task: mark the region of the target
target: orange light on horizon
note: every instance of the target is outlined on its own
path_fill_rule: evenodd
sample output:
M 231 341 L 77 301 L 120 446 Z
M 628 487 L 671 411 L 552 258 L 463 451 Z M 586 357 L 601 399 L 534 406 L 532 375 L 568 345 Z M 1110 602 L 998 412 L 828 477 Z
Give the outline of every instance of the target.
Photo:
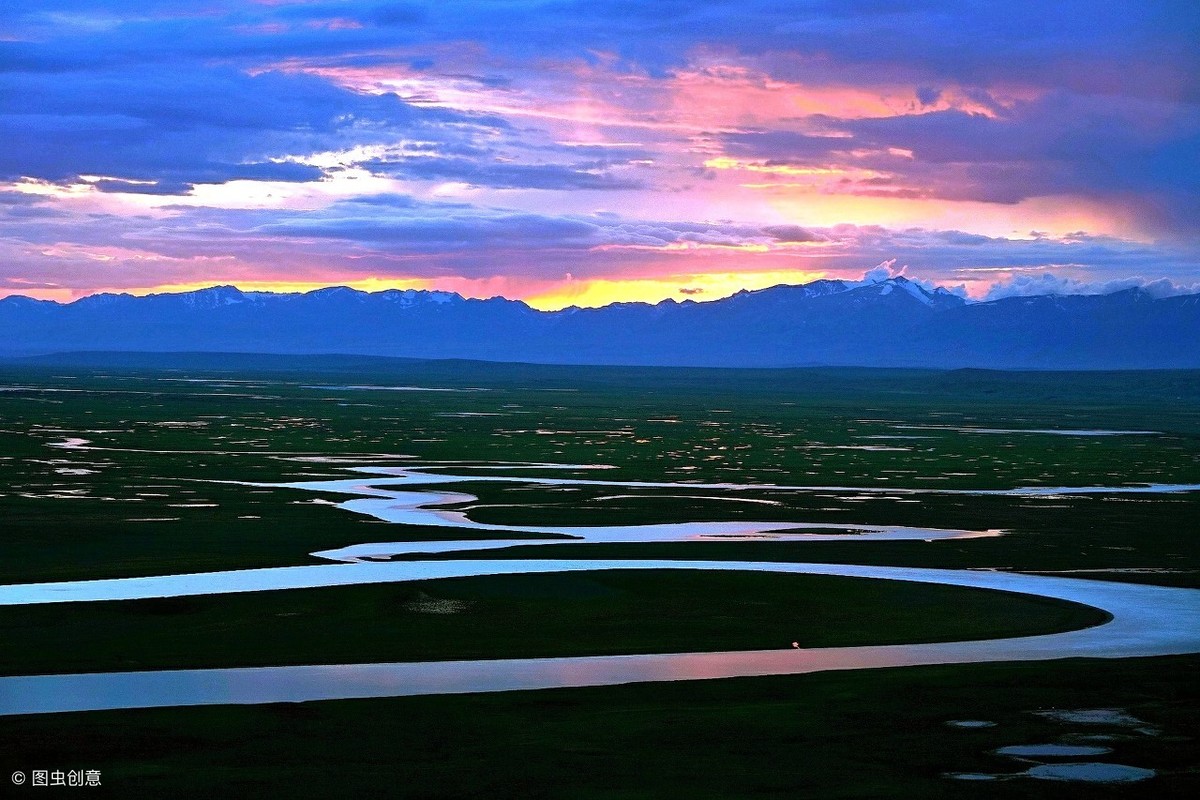
M 826 271 L 780 270 L 779 271 L 736 273 L 711 273 L 665 276 L 660 278 L 571 280 L 559 283 L 548 291 L 523 298 L 529 305 L 540 310 L 556 310 L 571 306 L 594 308 L 620 302 L 637 302 L 656 303 L 667 299 L 706 301 L 727 297 L 743 290 L 754 290 L 782 284 L 800 284 L 827 277 Z
M 99 289 L 137 296 L 193 292 L 221 285 L 232 285 L 244 292 L 305 293 L 334 286 L 344 286 L 361 291 L 409 290 L 452 291 L 468 298 L 482 299 L 499 296 L 522 301 L 539 310 L 550 311 L 573 306 L 594 308 L 619 302 L 656 303 L 667 299 L 705 301 L 727 297 L 743 290 L 756 290 L 784 284 L 802 284 L 830 276 L 829 272 L 818 270 L 775 270 L 771 271 L 739 273 L 731 272 L 672 275 L 660 277 L 623 279 L 617 278 L 573 279 L 550 281 L 531 279 L 522 284 L 511 278 L 487 279 L 448 278 L 444 279 L 399 279 L 372 277 L 349 280 L 312 281 L 243 280 L 176 283 L 142 287 Z M 39 299 L 69 302 L 94 293 L 56 287 L 21 290 L 0 291 L 0 296 L 19 294 Z

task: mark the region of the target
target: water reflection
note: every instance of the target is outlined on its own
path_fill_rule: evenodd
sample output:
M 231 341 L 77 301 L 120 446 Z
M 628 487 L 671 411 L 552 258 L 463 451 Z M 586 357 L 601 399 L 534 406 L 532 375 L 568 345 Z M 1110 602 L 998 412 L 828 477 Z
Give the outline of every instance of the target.
M 1153 485 L 1133 487 L 1042 487 L 1006 490 L 946 490 L 602 481 L 573 478 L 443 474 L 404 468 L 357 468 L 371 477 L 281 484 L 241 484 L 357 496 L 340 507 L 391 522 L 524 535 L 505 539 L 365 544 L 313 554 L 344 563 L 135 578 L 0 586 L 0 605 L 141 599 L 495 575 L 622 569 L 746 570 L 909 581 L 1016 592 L 1082 603 L 1110 612 L 1112 621 L 1089 629 L 1042 636 L 980 641 L 863 647 L 803 649 L 782 645 L 780 650 L 382 664 L 328 665 L 0 677 L 0 715 L 187 705 L 260 703 L 611 685 L 634 682 L 708 679 L 916 665 L 1090 657 L 1111 658 L 1200 652 L 1200 590 L 999 572 L 772 562 L 529 559 L 510 560 L 386 561 L 392 555 L 587 542 L 651 542 L 741 539 L 812 540 L 950 539 L 1001 535 L 997 530 L 972 531 L 856 524 L 850 532 L 831 532 L 828 524 L 785 522 L 702 522 L 586 527 L 484 525 L 445 505 L 475 500 L 472 495 L 422 488 L 462 482 L 499 481 L 547 485 L 730 490 L 759 489 L 877 494 L 1040 494 L 1197 491 L 1200 485 Z M 85 447 L 86 439 L 60 442 L 61 448 Z M 527 538 L 531 532 L 558 538 Z
M 24 602 L 53 602 L 72 590 L 74 601 L 174 595 L 334 584 L 281 576 L 347 576 L 338 583 L 505 574 L 622 569 L 749 570 L 899 580 L 1019 592 L 1083 603 L 1109 612 L 1113 619 L 1097 627 L 1057 634 L 996 640 L 860 647 L 582 657 L 377 664 L 328 665 L 29 676 L 0 678 L 0 715 L 209 704 L 245 704 L 614 685 L 623 683 L 708 679 L 918 665 L 1090 657 L 1111 658 L 1200 652 L 1200 590 L 982 571 L 903 568 L 849 565 L 753 562 L 475 560 L 469 561 L 352 564 L 165 577 L 4 588 L 0 602 L 22 602 L 13 590 L 24 589 Z

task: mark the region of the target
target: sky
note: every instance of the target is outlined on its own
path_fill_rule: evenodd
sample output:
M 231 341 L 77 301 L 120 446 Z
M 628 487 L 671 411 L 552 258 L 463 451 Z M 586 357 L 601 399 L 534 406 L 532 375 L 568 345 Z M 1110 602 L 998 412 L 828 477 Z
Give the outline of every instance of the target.
M 473 297 L 506 296 L 545 309 L 623 301 L 704 300 L 777 284 L 900 274 L 982 299 L 1018 294 L 1108 291 L 1139 284 L 1160 295 L 1200 290 L 1200 3 L 1150 0 L 963 2 L 868 0 L 659 0 L 368 2 L 328 0 L 6 0 L 0 6 L 0 293 L 66 301 L 97 292 L 151 293 L 232 284 L 246 290 L 303 291 L 325 286 L 444 289 Z

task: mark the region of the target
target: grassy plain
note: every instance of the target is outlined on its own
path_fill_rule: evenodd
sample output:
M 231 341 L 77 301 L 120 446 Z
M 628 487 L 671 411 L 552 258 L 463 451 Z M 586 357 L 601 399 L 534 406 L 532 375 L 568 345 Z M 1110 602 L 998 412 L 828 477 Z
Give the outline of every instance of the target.
M 821 576 L 655 571 L 605 571 L 588 573 L 477 577 L 379 585 L 101 603 L 0 607 L 0 674 L 32 674 L 322 663 L 326 664 L 788 648 L 793 641 L 806 648 L 958 640 L 1039 634 L 1100 624 L 1107 616 L 1085 606 L 1027 596 L 942 586 Z
M 337 509 L 295 489 L 249 488 L 220 481 L 290 481 L 347 476 L 331 456 L 353 464 L 536 462 L 608 465 L 609 469 L 563 473 L 605 480 L 805 484 L 826 491 L 694 491 L 477 483 L 454 486 L 479 498 L 461 506 L 477 521 L 496 524 L 587 525 L 742 519 L 818 522 L 835 528 L 869 524 L 1006 530 L 1003 537 L 935 542 L 760 542 L 542 546 L 488 551 L 490 557 L 734 559 L 1007 569 L 1200 587 L 1200 493 L 1031 497 L 857 492 L 843 487 L 984 489 L 1200 482 L 1200 372 L 1021 373 L 836 370 L 742 371 L 546 367 L 373 359 L 109 355 L 0 366 L 0 583 L 21 583 L 318 563 L 309 552 L 364 542 L 459 537 L 443 528 L 400 528 Z M 396 794 L 409 797 L 840 796 L 1167 796 L 1196 789 L 1195 721 L 1196 658 L 911 669 L 498 695 L 317 703 L 293 707 L 179 709 L 0 718 L 2 768 L 58 764 L 102 768 L 121 796 Z M 1058 629 L 1090 622 L 1077 607 L 935 587 L 790 576 L 609 573 L 312 590 L 180 600 L 0 609 L 4 673 L 251 664 L 683 650 L 930 640 Z M 1128 707 L 1165 731 L 1160 737 L 1118 730 L 1117 760 L 1165 771 L 1144 785 L 1115 789 L 1010 781 L 965 786 L 941 773 L 1022 769 L 985 751 L 1057 734 L 1027 712 L 1044 707 Z M 943 723 L 962 716 L 1002 720 L 996 728 L 961 732 Z M 1041 429 L 1152 431 L 1108 436 L 1035 434 Z M 460 602 L 461 614 L 419 613 L 431 600 Z M 53 447 L 71 437 L 89 439 L 91 450 Z M 512 619 L 537 620 L 513 635 Z

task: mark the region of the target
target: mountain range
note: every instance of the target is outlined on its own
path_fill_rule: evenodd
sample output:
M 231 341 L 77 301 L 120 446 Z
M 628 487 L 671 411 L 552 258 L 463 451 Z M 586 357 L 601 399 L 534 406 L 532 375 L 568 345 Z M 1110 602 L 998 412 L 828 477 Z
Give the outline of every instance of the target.
M 1128 369 L 1200 367 L 1200 294 L 1156 298 L 1138 287 L 1105 295 L 1047 295 L 972 302 L 941 288 L 930 290 L 901 276 L 869 283 L 822 280 L 799 286 L 782 285 L 705 302 L 618 303 L 602 307 L 539 311 L 520 301 L 501 298 L 467 299 L 455 293 L 418 290 L 364 292 L 341 286 L 300 293 L 245 292 L 227 285 L 183 293 L 150 295 L 98 294 L 64 304 L 13 295 L 0 300 L 0 354 L 18 356 L 70 351 L 329 353 L 571 364 L 714 366 L 845 366 L 1022 369 Z

